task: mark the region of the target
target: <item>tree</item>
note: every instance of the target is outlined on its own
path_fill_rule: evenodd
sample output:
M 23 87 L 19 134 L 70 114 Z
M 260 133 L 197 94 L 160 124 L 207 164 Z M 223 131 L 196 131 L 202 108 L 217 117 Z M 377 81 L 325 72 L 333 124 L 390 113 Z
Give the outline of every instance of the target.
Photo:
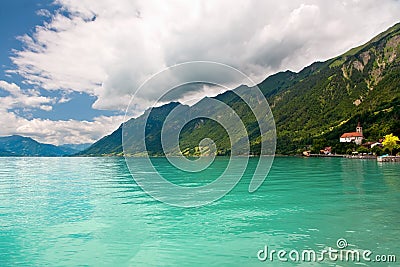
M 382 155 L 383 151 L 377 144 L 376 146 L 375 146 L 371 149 L 371 153 L 372 151 L 375 155 L 380 156 Z
M 362 146 L 360 146 L 357 148 L 357 152 L 362 153 L 367 153 L 370 151 L 368 149 Z
M 346 150 L 346 154 L 351 155 L 353 151 L 351 148 L 349 148 Z
M 389 134 L 384 137 L 383 146 L 389 149 L 390 153 L 392 154 L 393 149 L 397 147 L 397 142 L 400 141 L 399 137 L 392 135 L 394 134 Z

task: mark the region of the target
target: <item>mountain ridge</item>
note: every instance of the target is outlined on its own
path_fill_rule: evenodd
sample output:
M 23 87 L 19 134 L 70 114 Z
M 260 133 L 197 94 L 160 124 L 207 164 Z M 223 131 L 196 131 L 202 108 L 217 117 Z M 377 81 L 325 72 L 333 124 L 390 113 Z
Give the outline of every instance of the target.
M 18 157 L 53 157 L 66 156 L 77 153 L 77 151 L 72 149 L 54 145 L 50 144 L 41 143 L 31 138 L 18 135 L 12 135 L 10 136 L 6 136 L 0 137 L 0 156 L 7 157 L 13 156 Z
M 332 146 L 336 152 L 342 152 L 348 148 L 338 142 L 340 134 L 353 129 L 359 119 L 363 123 L 367 140 L 376 140 L 391 132 L 400 135 L 400 92 L 398 88 L 400 84 L 400 22 L 373 38 L 368 42 L 350 50 L 343 54 L 323 62 L 315 62 L 296 73 L 291 71 L 279 72 L 264 79 L 258 86 L 268 100 L 275 119 L 277 130 L 277 153 L 286 154 L 295 154 L 311 147 L 316 151 L 324 146 Z M 188 151 L 188 155 L 195 153 L 198 141 L 210 134 L 216 138 L 216 144 L 222 146 L 221 154 L 229 154 L 230 148 L 227 142 L 227 137 L 223 130 L 214 123 L 208 120 L 197 120 L 189 123 L 182 129 L 180 143 L 183 151 Z M 246 123 L 253 153 L 257 154 L 260 142 L 254 119 L 248 110 L 232 90 L 217 95 L 214 98 L 224 102 L 236 110 Z M 87 149 L 79 153 L 80 156 L 122 155 L 122 124 L 118 129 L 109 135 L 104 137 Z M 159 122 L 152 126 L 153 128 L 150 143 L 152 147 L 152 155 L 163 155 L 159 140 Z M 127 121 L 133 124 L 140 121 L 140 117 Z M 165 113 L 170 109 L 166 108 Z

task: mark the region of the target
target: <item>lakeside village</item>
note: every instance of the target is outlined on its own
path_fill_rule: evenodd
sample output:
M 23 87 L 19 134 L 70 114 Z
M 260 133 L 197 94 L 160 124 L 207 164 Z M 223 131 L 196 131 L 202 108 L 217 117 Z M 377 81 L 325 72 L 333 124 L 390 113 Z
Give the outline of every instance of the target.
M 362 127 L 359 120 L 355 132 L 351 132 L 343 133 L 340 137 L 338 141 L 341 143 L 353 143 L 355 147 L 347 149 L 346 154 L 337 154 L 333 151 L 331 146 L 323 148 L 318 152 L 320 153 L 312 154 L 310 150 L 302 152 L 305 157 L 343 157 L 347 158 L 368 159 L 375 159 L 381 162 L 400 162 L 400 138 L 392 134 L 388 134 L 381 139 L 374 141 L 367 141 L 364 137 Z

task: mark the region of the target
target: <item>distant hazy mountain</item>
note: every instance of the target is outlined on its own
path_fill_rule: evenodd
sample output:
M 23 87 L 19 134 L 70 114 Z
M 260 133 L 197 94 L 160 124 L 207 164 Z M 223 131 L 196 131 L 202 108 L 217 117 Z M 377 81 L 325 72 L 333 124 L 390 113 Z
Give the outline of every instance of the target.
M 76 150 L 65 149 L 54 145 L 40 143 L 31 138 L 15 135 L 12 136 L 0 137 L 0 156 L 47 156 L 51 157 L 56 156 L 64 156 L 76 153 Z
M 258 85 L 267 98 L 273 112 L 277 129 L 277 153 L 288 154 L 297 153 L 310 145 L 317 150 L 325 146 L 332 146 L 334 151 L 341 151 L 343 145 L 338 142 L 341 133 L 355 130 L 358 119 L 362 123 L 364 135 L 368 140 L 376 140 L 389 133 L 400 135 L 400 24 L 396 24 L 367 43 L 353 49 L 342 55 L 324 62 L 316 62 L 297 73 L 289 71 L 278 73 L 269 77 Z M 230 154 L 229 138 L 223 128 L 211 120 L 199 119 L 187 124 L 180 134 L 180 142 L 182 150 L 194 151 L 202 138 L 209 137 L 215 141 L 221 154 Z M 261 140 L 253 115 L 243 102 L 232 91 L 228 91 L 215 97 L 233 108 L 245 123 L 251 145 L 252 152 L 256 153 Z M 150 115 L 146 132 L 146 138 L 150 154 L 157 155 L 162 155 L 162 150 L 159 138 L 163 119 L 177 103 L 172 103 L 152 110 L 155 116 Z M 122 128 L 120 127 L 110 135 L 104 137 L 87 149 L 79 153 L 79 155 L 122 155 Z M 136 119 L 131 119 L 127 123 L 132 130 L 143 122 L 143 116 Z M 137 141 L 131 136 L 131 142 L 134 146 Z M 233 90 L 245 90 L 242 86 Z M 188 110 L 197 108 L 196 104 Z
M 86 149 L 92 145 L 92 143 L 85 143 L 83 144 L 65 144 L 58 146 L 58 147 L 63 149 L 67 151 L 71 151 L 71 154 L 73 154 L 77 153 Z

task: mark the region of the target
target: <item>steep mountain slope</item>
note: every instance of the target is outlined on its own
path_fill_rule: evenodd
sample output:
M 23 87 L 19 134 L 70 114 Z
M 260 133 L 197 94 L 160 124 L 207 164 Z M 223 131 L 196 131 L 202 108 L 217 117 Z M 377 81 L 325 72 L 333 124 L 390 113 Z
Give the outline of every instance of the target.
M 153 155 L 162 155 L 161 143 L 160 138 L 162 123 L 171 110 L 175 108 L 180 103 L 172 102 L 159 108 L 154 108 L 149 116 L 146 131 L 146 140 L 148 144 L 147 150 Z M 88 156 L 111 155 L 122 155 L 123 148 L 122 147 L 122 124 L 118 129 L 111 134 L 101 139 L 88 148 L 76 154 L 76 156 Z M 131 119 L 125 123 L 128 127 L 137 127 L 144 123 L 143 115 L 138 118 Z M 134 135 L 130 137 L 130 142 L 132 147 L 139 146 L 139 144 L 142 140 L 135 139 Z M 133 128 L 130 132 L 134 132 Z
M 359 119 L 363 123 L 365 137 L 370 140 L 376 140 L 389 133 L 400 134 L 400 24 L 396 24 L 367 43 L 351 50 L 340 56 L 324 62 L 316 62 L 297 73 L 286 71 L 270 76 L 260 83 L 259 87 L 268 100 L 275 118 L 278 139 L 277 146 L 277 153 L 289 154 L 301 152 L 304 148 L 312 146 L 314 150 L 330 145 L 339 152 L 344 147 L 338 141 L 341 132 L 353 131 Z M 180 142 L 181 150 L 194 155 L 199 141 L 206 137 L 212 138 L 217 145 L 219 154 L 229 154 L 231 149 L 228 137 L 224 129 L 213 121 L 208 119 L 198 119 L 192 121 L 185 126 L 180 135 Z M 259 153 L 260 139 L 260 132 L 253 114 L 243 101 L 231 90 L 214 97 L 227 104 L 235 110 L 245 124 L 251 144 L 251 151 L 255 154 Z M 157 155 L 162 155 L 159 134 L 161 130 L 162 120 L 177 103 L 152 110 L 158 113 L 158 120 L 150 117 L 148 126 L 152 133 L 146 137 L 150 154 Z M 79 154 L 81 155 L 122 154 L 121 140 L 122 134 L 121 126 L 117 131 L 95 143 L 92 147 Z M 139 117 L 128 122 L 131 128 L 143 122 L 143 118 Z M 251 89 L 242 86 L 233 90 L 247 90 L 251 93 Z M 196 109 L 196 105 L 190 109 Z
M 32 138 L 15 135 L 12 136 L 0 137 L 0 156 L 66 156 L 75 152 L 70 150 L 58 147 L 50 144 L 46 144 L 40 143 L 32 139 Z
M 122 153 L 122 124 L 119 128 L 109 135 L 105 136 L 87 148 L 75 154 L 75 156 L 93 156 L 112 155 L 116 155 Z
M 358 119 L 362 122 L 364 129 L 364 135 L 371 140 L 375 140 L 391 132 L 399 134 L 400 128 L 399 121 L 400 89 L 400 24 L 398 24 L 376 37 L 366 44 L 354 49 L 343 55 L 323 63 L 320 67 L 316 68 L 311 75 L 295 84 L 282 93 L 269 98 L 272 105 L 280 139 L 278 143 L 278 150 L 286 152 L 293 152 L 303 145 L 315 143 L 326 143 L 326 145 L 335 145 L 341 132 L 354 129 Z

